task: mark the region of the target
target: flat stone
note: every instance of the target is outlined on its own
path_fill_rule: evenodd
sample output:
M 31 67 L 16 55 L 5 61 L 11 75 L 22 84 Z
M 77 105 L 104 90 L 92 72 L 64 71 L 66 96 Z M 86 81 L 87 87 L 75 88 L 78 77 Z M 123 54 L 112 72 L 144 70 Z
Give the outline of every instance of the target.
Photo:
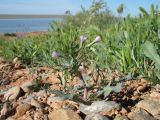
M 49 116 L 49 120 L 82 120 L 80 116 L 75 112 L 73 110 L 67 109 L 58 109 L 60 110 L 55 110 L 50 113 Z
M 97 102 L 93 102 L 90 106 L 82 104 L 80 104 L 80 111 L 84 113 L 85 114 L 100 113 L 108 113 L 112 111 L 113 110 L 119 109 L 120 107 L 121 106 L 113 101 L 95 101 Z
M 136 110 L 128 114 L 129 119 L 134 120 L 157 120 L 149 114 L 149 113 L 142 109 L 136 109 Z
M 108 120 L 110 119 L 104 116 L 99 114 L 93 114 L 95 113 L 88 115 L 85 117 L 85 120 Z
M 7 100 L 11 101 L 14 100 L 18 99 L 19 97 L 24 95 L 24 92 L 21 87 L 17 86 L 15 87 L 14 87 L 8 90 L 4 95 L 4 99 Z
M 139 108 L 141 108 L 145 110 L 154 116 L 160 115 L 160 101 L 155 101 L 154 99 L 150 98 L 146 99 L 145 99 L 139 102 L 136 106 Z

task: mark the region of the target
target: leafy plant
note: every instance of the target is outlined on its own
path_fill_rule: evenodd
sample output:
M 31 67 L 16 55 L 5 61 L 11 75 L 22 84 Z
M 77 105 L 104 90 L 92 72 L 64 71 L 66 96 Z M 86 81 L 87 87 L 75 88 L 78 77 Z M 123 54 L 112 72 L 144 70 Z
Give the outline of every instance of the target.
M 150 42 L 148 41 L 147 40 L 143 46 L 143 50 L 145 55 L 151 59 L 155 64 L 155 68 L 154 71 L 159 80 L 160 80 L 160 57 L 157 52 L 156 49 L 156 47 Z
M 52 56 L 54 60 L 55 66 L 58 69 L 56 70 L 60 70 L 62 73 L 59 77 L 61 81 L 62 84 L 65 85 L 68 77 L 74 76 L 78 76 L 82 81 L 82 82 L 84 89 L 84 99 L 88 98 L 87 97 L 88 92 L 87 87 L 87 82 L 85 82 L 89 79 L 87 77 L 83 76 L 82 72 L 85 66 L 83 66 L 89 64 L 89 62 L 87 58 L 89 53 L 91 52 L 90 48 L 94 46 L 94 44 L 101 42 L 101 37 L 99 36 L 96 37 L 95 40 L 88 44 L 86 44 L 87 40 L 86 42 L 87 38 L 84 36 L 80 36 L 80 43 L 77 43 L 73 44 L 72 42 L 66 46 L 63 46 L 63 50 L 64 49 L 68 48 L 69 52 L 67 54 L 66 51 L 53 51 Z M 62 44 L 64 43 L 59 43 Z
M 123 88 L 122 85 L 123 87 L 123 83 L 118 83 L 114 86 L 111 86 L 111 84 L 109 84 L 102 89 L 104 90 L 99 91 L 98 95 L 97 96 L 105 95 L 104 96 L 105 99 L 111 92 L 115 92 L 116 93 L 120 92 Z

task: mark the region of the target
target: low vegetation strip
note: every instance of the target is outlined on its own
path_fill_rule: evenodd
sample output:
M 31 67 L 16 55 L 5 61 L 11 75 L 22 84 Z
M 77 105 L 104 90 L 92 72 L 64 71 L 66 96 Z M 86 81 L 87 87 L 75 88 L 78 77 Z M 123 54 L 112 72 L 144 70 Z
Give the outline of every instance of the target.
M 0 14 L 0 19 L 25 19 L 29 18 L 27 19 L 36 18 L 62 18 L 65 16 L 63 15 L 18 15 L 14 14 L 16 15 L 10 14 L 12 15 L 6 14 Z

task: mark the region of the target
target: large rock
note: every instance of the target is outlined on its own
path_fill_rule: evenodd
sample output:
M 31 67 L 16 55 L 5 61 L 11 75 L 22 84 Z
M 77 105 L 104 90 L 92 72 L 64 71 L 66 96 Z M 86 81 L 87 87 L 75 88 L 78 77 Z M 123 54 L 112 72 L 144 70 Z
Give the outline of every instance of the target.
M 15 87 L 14 87 L 8 90 L 4 95 L 4 99 L 7 100 L 11 101 L 19 98 L 19 97 L 24 95 L 24 92 L 22 88 L 18 86 L 17 86 Z
M 157 120 L 154 118 L 150 115 L 149 116 L 149 112 L 148 114 L 145 110 L 141 109 L 136 109 L 135 111 L 128 114 L 129 119 L 134 120 Z
M 82 120 L 80 116 L 72 110 L 68 109 L 58 109 L 60 110 L 55 110 L 50 113 L 49 116 L 49 120 Z
M 139 108 L 141 108 L 145 110 L 151 114 L 155 117 L 160 119 L 160 99 L 159 101 L 155 100 L 152 98 L 147 98 L 149 99 L 145 99 L 139 102 L 136 106 Z
M 85 119 L 86 120 L 110 120 L 108 118 L 104 116 L 99 114 L 93 114 L 95 113 L 88 115 L 87 115 Z
M 84 113 L 85 114 L 100 113 L 110 113 L 112 111 L 120 108 L 120 105 L 116 103 L 113 101 L 97 101 L 95 102 L 94 102 L 89 106 L 82 104 L 80 104 L 80 111 Z

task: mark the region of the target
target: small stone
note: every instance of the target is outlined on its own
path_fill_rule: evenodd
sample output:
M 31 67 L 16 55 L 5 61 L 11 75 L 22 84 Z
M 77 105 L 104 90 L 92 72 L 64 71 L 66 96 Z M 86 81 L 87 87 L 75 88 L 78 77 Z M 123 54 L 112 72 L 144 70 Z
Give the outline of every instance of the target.
M 9 110 L 9 104 L 8 103 L 4 103 L 3 107 L 1 111 L 1 116 L 5 116 L 8 112 Z
M 31 101 L 31 105 L 37 108 L 42 108 L 42 104 L 37 101 L 38 100 L 32 99 Z
M 5 120 L 17 120 L 17 119 L 13 117 L 10 117 Z
M 0 63 L 3 63 L 5 61 L 1 56 L 0 59 Z
M 17 57 L 13 59 L 12 63 L 15 64 L 18 62 L 18 57 Z
M 128 114 L 129 119 L 134 120 L 157 120 L 154 118 L 150 115 L 149 116 L 149 112 L 148 114 L 145 110 L 141 109 L 136 109 L 135 111 Z
M 52 84 L 60 84 L 60 81 L 55 74 L 52 74 L 48 76 L 47 81 Z
M 29 69 L 18 69 L 17 71 L 16 69 L 12 75 L 11 79 L 14 80 L 16 80 L 24 76 L 28 76 L 29 74 Z
M 113 119 L 116 120 L 130 120 L 127 118 L 128 117 L 124 115 L 120 116 L 122 115 L 118 115 Z
M 150 95 L 150 97 L 154 99 L 155 101 L 159 101 L 160 103 L 160 93 L 158 92 L 152 92 Z
M 143 78 L 142 77 L 140 82 L 143 83 L 148 83 L 146 82 L 148 81 Z
M 47 103 L 49 105 L 51 105 L 53 103 L 59 103 L 60 101 L 60 103 L 64 101 L 66 99 L 61 97 L 50 96 L 49 98 L 48 96 Z
M 98 101 L 94 102 L 89 106 L 82 104 L 80 104 L 80 111 L 84 113 L 85 114 L 100 113 L 102 113 L 104 115 L 103 113 L 105 113 L 105 116 L 108 112 L 108 114 L 114 110 L 121 108 L 120 107 L 120 105 L 113 101 L 106 101 L 108 102 L 102 101 Z
M 47 103 L 47 100 L 50 95 L 50 94 L 46 92 L 40 95 L 37 94 L 35 95 L 39 98 L 37 100 L 42 103 Z
M 139 108 L 141 108 L 145 110 L 154 116 L 159 115 L 160 115 L 160 101 L 155 101 L 154 99 L 150 98 L 146 99 L 145 99 L 139 102 L 136 106 Z
M 139 92 L 140 92 L 144 91 L 147 87 L 147 83 L 143 83 L 143 85 L 138 87 L 137 90 Z
M 34 115 L 34 120 L 48 120 L 48 117 L 41 112 L 36 112 Z
M 31 109 L 31 105 L 27 104 L 21 104 L 16 108 L 16 112 L 15 116 L 18 117 L 22 117 L 27 111 Z
M 154 87 L 157 92 L 160 92 L 160 84 L 156 84 Z
M 10 89 L 5 93 L 4 98 L 5 100 L 9 100 L 10 101 L 15 100 L 24 95 L 24 92 L 21 87 L 17 86 L 15 87 L 14 87 Z
M 31 95 L 27 95 L 27 98 L 23 100 L 22 101 L 22 102 L 27 104 L 31 104 L 31 100 L 36 98 L 37 97 L 33 94 L 29 94 Z
M 99 114 L 93 114 L 95 113 L 88 115 L 85 117 L 85 120 L 110 120 L 108 118 L 104 116 Z
M 122 108 L 120 112 L 122 115 L 126 115 L 128 113 L 126 109 L 124 108 Z
M 73 101 L 67 100 L 66 99 L 63 103 L 63 108 L 71 109 L 75 111 L 78 111 L 79 109 L 79 104 Z
M 58 109 L 60 110 L 55 110 L 50 113 L 49 116 L 49 120 L 82 120 L 80 116 L 75 112 L 73 110 L 67 109 Z
M 34 85 L 33 84 L 33 82 L 32 81 L 28 81 L 24 83 L 20 86 L 24 91 L 24 92 L 29 93 L 31 92 L 30 86 Z
M 38 97 L 43 97 L 47 95 L 47 92 L 44 90 L 40 90 L 38 93 L 37 91 L 35 95 Z

